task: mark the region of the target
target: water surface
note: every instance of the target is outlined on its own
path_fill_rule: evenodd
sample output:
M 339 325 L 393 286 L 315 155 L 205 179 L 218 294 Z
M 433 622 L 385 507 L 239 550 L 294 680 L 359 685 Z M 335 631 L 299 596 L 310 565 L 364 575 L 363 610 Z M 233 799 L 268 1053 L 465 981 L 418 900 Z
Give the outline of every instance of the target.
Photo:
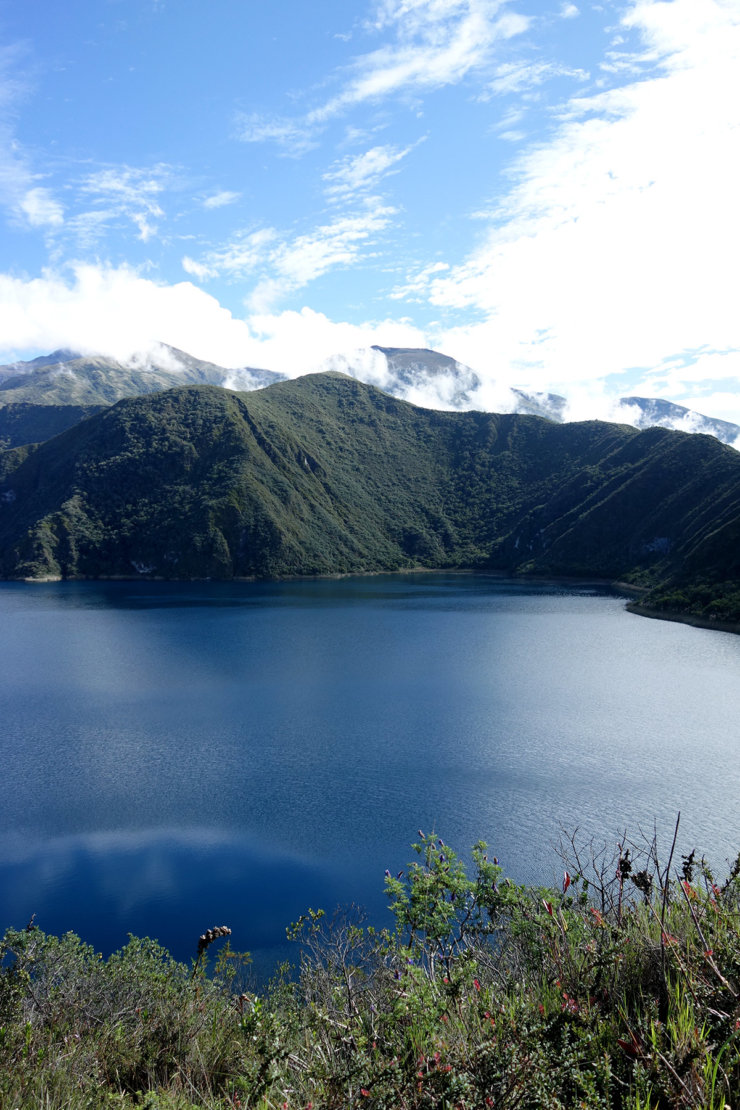
M 125 941 L 127 931 L 155 935 L 179 957 L 191 956 L 198 933 L 213 924 L 231 924 L 237 947 L 254 949 L 267 962 L 277 953 L 287 924 L 310 906 L 359 901 L 384 924 L 383 871 L 405 866 L 418 828 L 436 831 L 461 850 L 485 838 L 509 874 L 522 881 L 551 881 L 560 864 L 551 847 L 563 827 L 615 841 L 621 829 L 671 830 L 680 809 L 683 845 L 708 852 L 718 864 L 738 852 L 740 637 L 640 618 L 625 612 L 624 599 L 597 585 L 566 586 L 460 574 L 426 574 L 264 584 L 61 583 L 0 585 L 0 749 L 4 774 L 0 820 L 0 925 L 24 925 L 32 913 L 47 931 L 75 930 L 108 952 Z

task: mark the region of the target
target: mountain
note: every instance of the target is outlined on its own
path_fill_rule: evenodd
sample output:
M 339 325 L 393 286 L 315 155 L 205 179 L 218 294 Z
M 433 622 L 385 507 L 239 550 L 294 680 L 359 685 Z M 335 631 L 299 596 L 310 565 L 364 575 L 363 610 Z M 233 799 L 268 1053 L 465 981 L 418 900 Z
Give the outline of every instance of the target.
M 64 348 L 55 351 L 48 355 L 41 355 L 29 361 L 20 361 L 5 365 L 0 367 L 0 382 L 7 378 L 35 371 L 50 365 L 61 364 L 82 357 L 79 352 Z
M 26 402 L 18 402 L 0 406 L 0 450 L 49 439 L 91 415 L 95 414 L 108 406 L 102 405 L 85 405 L 33 404 Z
M 0 367 L 0 406 L 16 403 L 43 405 L 109 405 L 125 397 L 147 394 L 181 385 L 200 384 L 234 385 L 244 389 L 256 389 L 283 379 L 284 375 L 272 371 L 249 368 L 230 370 L 196 358 L 165 344 L 160 344 L 156 351 L 123 363 L 105 356 L 85 356 L 64 350 L 26 362 L 16 363 Z
M 364 366 L 353 367 L 351 361 L 347 366 L 348 372 L 359 379 L 378 386 L 394 396 L 432 408 L 463 410 L 478 408 L 489 410 L 489 405 L 480 403 L 481 379 L 471 368 L 446 355 L 429 349 L 393 348 L 374 345 L 371 349 L 385 357 L 385 371 L 376 379 L 363 374 Z M 517 388 L 497 390 L 495 398 L 495 410 L 544 416 L 551 419 L 561 419 L 566 405 L 566 399 L 553 393 L 528 392 Z
M 42 444 L 0 453 L 0 572 L 8 578 L 132 576 L 178 578 L 308 575 L 424 567 L 464 567 L 520 573 L 595 576 L 660 587 L 675 594 L 705 584 L 710 591 L 706 607 L 731 596 L 740 576 L 740 454 L 711 438 L 658 429 L 643 431 L 596 421 L 560 425 L 534 416 L 423 410 L 341 374 L 327 373 L 279 383 L 254 393 L 239 393 L 212 386 L 190 386 L 121 401 Z
M 430 407 L 464 410 L 473 408 L 542 416 L 560 422 L 567 418 L 568 401 L 565 397 L 549 392 L 529 391 L 514 387 L 483 391 L 480 377 L 469 367 L 447 356 L 431 350 L 374 346 L 372 350 L 385 356 L 385 368 L 368 376 L 366 366 L 360 357 L 355 367 L 348 361 L 344 368 L 354 376 L 376 385 L 395 396 Z M 639 428 L 662 427 L 689 432 L 713 435 L 722 442 L 733 445 L 740 440 L 740 425 L 710 417 L 665 400 L 631 396 L 619 398 L 614 405 L 614 420 Z
M 248 392 L 287 379 L 281 372 L 253 368 L 229 369 L 198 359 L 162 343 L 154 351 L 124 363 L 102 356 L 84 356 L 69 349 L 0 367 L 0 448 L 41 441 L 72 422 L 76 408 L 82 414 L 126 397 L 142 395 L 185 384 L 213 384 Z M 475 371 L 447 355 L 426 349 L 375 346 L 348 356 L 337 356 L 327 361 L 327 369 L 343 372 L 401 399 L 429 408 L 464 411 L 469 409 L 536 415 L 562 423 L 568 416 L 568 399 L 553 393 L 484 385 Z M 615 403 L 613 419 L 640 428 L 659 426 L 710 434 L 728 444 L 740 443 L 740 425 L 713 419 L 667 401 L 627 396 Z M 66 411 L 53 420 L 40 406 L 64 405 Z M 28 407 L 13 414 L 4 411 L 14 404 Z
M 688 432 L 712 435 L 722 442 L 733 445 L 740 440 L 740 426 L 731 422 L 705 416 L 695 411 L 665 400 L 633 396 L 620 398 L 620 402 L 626 422 L 640 428 L 660 426 Z

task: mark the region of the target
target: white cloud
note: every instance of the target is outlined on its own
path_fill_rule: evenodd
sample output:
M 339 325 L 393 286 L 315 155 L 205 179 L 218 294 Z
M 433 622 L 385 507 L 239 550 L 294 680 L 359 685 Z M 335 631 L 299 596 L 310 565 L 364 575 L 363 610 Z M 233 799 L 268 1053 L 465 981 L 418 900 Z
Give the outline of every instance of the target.
M 300 288 L 333 269 L 352 265 L 359 257 L 362 249 L 367 247 L 388 225 L 396 209 L 373 202 L 373 198 L 368 198 L 368 210 L 355 215 L 345 215 L 275 248 L 269 258 L 270 274 L 261 280 L 246 300 L 252 312 L 266 312 L 282 297 Z
M 190 274 L 202 280 L 222 275 L 237 277 L 243 277 L 252 273 L 269 259 L 272 245 L 278 237 L 276 230 L 271 228 L 261 228 L 256 230 L 245 230 L 237 234 L 230 243 L 206 254 L 203 260 L 197 261 L 186 255 L 182 261 L 183 268 Z
M 142 169 L 128 166 L 110 167 L 89 175 L 83 182 L 80 189 L 82 196 L 91 198 L 96 207 L 92 212 L 85 212 L 76 217 L 74 224 L 88 240 L 92 232 L 102 230 L 108 223 L 130 220 L 138 230 L 138 239 L 147 243 L 157 232 L 157 221 L 165 216 L 158 200 L 171 173 L 169 166 L 159 165 L 149 169 Z
M 578 8 L 574 3 L 566 2 L 561 5 L 559 16 L 564 19 L 571 19 L 577 17 L 580 13 Z
M 670 4 L 639 0 L 627 19 L 646 38 L 646 54 L 660 67 L 649 77 L 608 92 L 571 101 L 552 140 L 527 151 L 516 164 L 513 188 L 489 214 L 492 225 L 471 257 L 445 274 L 413 274 L 406 286 L 417 297 L 423 285 L 432 306 L 483 315 L 483 322 L 439 331 L 436 342 L 480 371 L 505 375 L 507 380 L 565 392 L 598 376 L 622 373 L 630 367 L 654 367 L 670 356 L 710 346 L 718 350 L 740 348 L 737 258 L 740 254 L 740 210 L 737 203 L 737 152 L 740 135 L 740 99 L 729 94 L 740 68 L 740 8 L 717 0 L 675 0 Z
M 244 142 L 255 143 L 272 141 L 282 147 L 285 154 L 294 157 L 299 157 L 316 146 L 316 124 L 275 117 L 267 117 L 258 113 L 240 114 L 236 119 L 236 137 Z
M 25 82 L 17 76 L 23 61 L 21 47 L 0 47 L 0 202 L 9 210 L 13 222 L 33 228 L 56 227 L 64 222 L 63 207 L 47 187 L 34 184 L 42 177 L 32 172 L 28 157 L 16 137 L 14 113 L 18 103 L 26 92 Z
M 522 34 L 531 24 L 530 18 L 507 9 L 505 0 L 382 0 L 367 28 L 374 33 L 387 32 L 390 40 L 377 49 L 355 57 L 339 92 L 298 120 L 257 114 L 241 115 L 237 122 L 238 137 L 247 142 L 275 141 L 288 153 L 298 156 L 315 146 L 317 132 L 331 119 L 357 105 L 395 95 L 421 92 L 458 84 L 469 74 L 490 64 L 496 44 Z
M 207 209 L 214 209 L 230 205 L 238 201 L 242 195 L 237 192 L 224 190 L 204 198 L 203 207 Z
M 450 270 L 450 265 L 442 260 L 428 265 L 413 276 L 403 285 L 396 288 L 390 294 L 391 299 L 404 299 L 422 301 L 428 292 L 431 281 L 439 275 Z
M 540 61 L 532 62 L 521 60 L 502 63 L 495 67 L 494 74 L 488 85 L 488 91 L 493 94 L 504 95 L 518 94 L 536 87 L 553 78 L 567 76 L 583 80 L 587 78 L 585 71 L 566 67 L 552 62 Z M 516 113 L 521 116 L 520 110 L 514 109 Z
M 428 90 L 459 83 L 468 73 L 489 63 L 494 44 L 524 32 L 530 25 L 529 18 L 505 10 L 499 0 L 390 0 L 380 5 L 375 25 L 377 29 L 395 27 L 397 40 L 356 59 L 353 67 L 355 75 L 340 93 L 307 116 L 310 122 L 321 122 L 354 105 L 402 92 Z
M 52 272 L 30 281 L 0 273 L 0 360 L 9 361 L 62 347 L 110 355 L 123 361 L 165 343 L 225 367 L 253 366 L 279 370 L 291 376 L 319 369 L 334 352 L 379 344 L 390 346 L 424 346 L 424 335 L 405 320 L 370 321 L 360 325 L 334 321 L 312 310 L 257 314 L 238 320 L 212 297 L 187 281 L 167 286 L 142 277 L 131 268 L 78 264 L 69 276 Z
M 412 145 L 402 149 L 389 145 L 372 147 L 359 155 L 345 157 L 334 164 L 323 176 L 323 180 L 327 182 L 326 193 L 332 201 L 343 201 L 376 187 L 379 182 L 390 173 L 395 172 L 394 167 L 413 149 Z
M 234 357 L 237 351 L 250 349 L 251 335 L 246 324 L 233 318 L 216 300 L 186 281 L 169 287 L 147 280 L 128 267 L 115 268 L 90 264 L 77 264 L 69 278 L 53 271 L 31 281 L 0 274 L 0 349 L 5 360 L 18 351 L 48 352 L 61 346 L 126 358 L 138 350 L 145 350 L 157 341 L 168 343 L 195 355 L 217 361 Z
M 43 187 L 35 187 L 27 191 L 19 200 L 19 207 L 32 227 L 58 226 L 64 223 L 63 207 L 52 195 L 48 189 Z
M 341 215 L 307 233 L 291 238 L 281 237 L 274 228 L 266 228 L 242 232 L 227 245 L 209 253 L 200 261 L 186 255 L 181 262 L 185 271 L 201 280 L 223 275 L 234 278 L 256 277 L 256 283 L 246 299 L 251 311 L 262 313 L 271 311 L 279 300 L 333 269 L 348 266 L 357 261 L 362 253 L 389 224 L 396 210 L 379 202 L 377 198 L 365 197 L 366 206 L 357 212 Z

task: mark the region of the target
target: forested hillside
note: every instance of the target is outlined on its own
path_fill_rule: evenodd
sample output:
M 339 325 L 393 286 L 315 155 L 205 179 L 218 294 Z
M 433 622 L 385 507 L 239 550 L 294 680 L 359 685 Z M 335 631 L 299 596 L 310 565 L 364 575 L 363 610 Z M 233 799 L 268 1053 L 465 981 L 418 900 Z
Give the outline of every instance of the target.
M 533 416 L 422 410 L 340 374 L 319 374 L 243 394 L 212 386 L 185 387 L 122 401 L 41 444 L 0 453 L 0 569 L 8 578 L 132 576 L 183 578 L 302 575 L 393 570 L 410 567 L 495 569 L 515 573 L 599 576 L 662 589 L 691 606 L 703 588 L 704 610 L 735 620 L 732 596 L 740 574 L 740 454 L 712 438 L 655 428 L 644 431 L 596 421 L 561 425 Z

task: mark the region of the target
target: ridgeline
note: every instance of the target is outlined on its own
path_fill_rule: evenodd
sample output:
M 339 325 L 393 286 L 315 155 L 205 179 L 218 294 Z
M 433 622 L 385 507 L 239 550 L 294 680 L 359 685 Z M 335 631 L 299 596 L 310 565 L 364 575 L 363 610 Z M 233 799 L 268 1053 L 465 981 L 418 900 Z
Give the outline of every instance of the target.
M 652 590 L 640 602 L 649 611 L 689 614 L 710 621 L 740 621 L 740 453 L 710 437 L 654 428 L 643 430 L 595 421 L 560 425 L 535 416 L 424 410 L 340 374 L 325 372 L 242 394 L 211 385 L 188 386 L 122 400 L 44 442 L 0 451 L 0 574 L 7 579 L 135 577 L 175 579 L 272 577 L 389 571 L 410 568 L 466 568 L 548 576 L 594 576 Z

